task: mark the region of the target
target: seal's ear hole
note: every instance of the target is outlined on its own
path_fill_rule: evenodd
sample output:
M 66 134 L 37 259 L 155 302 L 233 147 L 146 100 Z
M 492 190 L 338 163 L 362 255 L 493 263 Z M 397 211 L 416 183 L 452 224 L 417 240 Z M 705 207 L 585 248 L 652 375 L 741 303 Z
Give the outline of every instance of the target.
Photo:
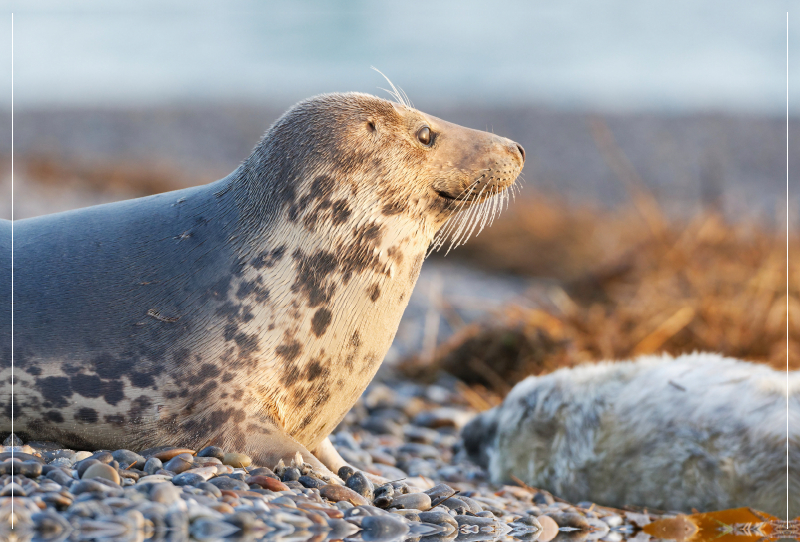
M 374 122 L 370 120 L 368 121 L 367 122 L 367 127 L 369 131 L 374 132 L 376 131 L 376 127 Z

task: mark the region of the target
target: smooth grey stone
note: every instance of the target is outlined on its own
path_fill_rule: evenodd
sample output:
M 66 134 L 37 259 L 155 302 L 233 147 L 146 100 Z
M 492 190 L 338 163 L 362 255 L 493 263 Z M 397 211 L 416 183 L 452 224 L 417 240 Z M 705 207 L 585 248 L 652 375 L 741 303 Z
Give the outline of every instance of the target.
M 204 477 L 200 475 L 195 473 L 184 472 L 172 478 L 172 483 L 176 486 L 196 486 L 201 483 L 207 481 Z M 158 485 L 167 485 L 165 484 L 155 484 Z
M 415 456 L 425 459 L 436 459 L 440 457 L 440 453 L 438 449 L 432 445 L 416 443 L 404 443 L 398 450 L 398 452 Z
M 360 424 L 362 428 L 374 434 L 383 435 L 392 435 L 402 439 L 403 433 L 403 426 L 391 419 L 379 416 L 371 416 Z
M 106 464 L 110 464 L 114 459 L 113 455 L 107 451 L 98 451 L 91 455 L 88 459 L 95 459 L 102 463 Z
M 441 498 L 450 497 L 456 493 L 455 489 L 445 484 L 440 483 L 429 489 L 423 492 L 431 497 L 434 502 Z
M 100 461 L 95 458 L 88 458 L 75 463 L 74 467 L 77 471 L 79 478 L 83 478 L 84 473 L 91 465 L 101 463 Z
M 152 457 L 147 459 L 144 465 L 143 469 L 146 474 L 150 475 L 154 474 L 159 470 L 163 470 L 163 464 L 161 460 L 157 458 Z
M 373 498 L 373 485 L 361 471 L 357 471 L 350 476 L 346 482 L 346 486 L 364 497 L 370 502 Z
M 461 495 L 460 494 L 458 498 L 468 506 L 471 513 L 476 514 L 483 512 L 483 508 L 480 503 L 468 497 Z
M 351 466 L 346 465 L 341 467 L 340 467 L 337 474 L 342 480 L 346 482 L 356 471 Z
M 298 481 L 306 488 L 316 488 L 318 489 L 325 486 L 326 484 L 320 480 L 317 479 L 310 476 L 301 476 Z
M 46 477 L 47 478 L 65 487 L 69 487 L 73 482 L 74 478 L 63 470 L 61 469 L 56 469 L 49 472 Z
M 433 511 L 420 512 L 419 517 L 420 521 L 424 523 L 429 523 L 442 526 L 448 525 L 454 529 L 458 529 L 458 524 L 454 517 L 446 512 L 437 510 L 431 510 Z
M 219 476 L 221 477 L 225 477 L 230 478 L 244 482 L 249 476 L 243 473 L 239 472 L 236 472 L 232 473 L 227 473 Z
M 282 477 L 282 481 L 286 482 L 289 481 L 298 481 L 301 475 L 299 469 L 293 467 L 289 467 L 284 470 Z
M 439 502 L 438 505 L 454 511 L 458 514 L 464 514 L 469 510 L 469 506 L 465 503 L 459 499 L 455 497 L 450 497 Z
M 141 469 L 145 466 L 146 460 L 144 457 L 136 453 L 126 449 L 120 449 L 111 453 L 113 459 L 117 461 L 122 468 L 129 469 L 133 468 L 137 469 Z
M 180 499 L 181 495 L 181 489 L 172 484 L 164 483 L 159 483 L 157 484 L 153 484 L 149 495 L 151 500 L 157 503 L 161 503 L 165 505 L 169 505 Z
M 244 481 L 236 479 L 231 477 L 222 476 L 210 479 L 209 483 L 215 486 L 221 490 L 250 490 L 249 486 Z
M 428 511 L 431 507 L 431 497 L 424 493 L 409 493 L 404 495 L 398 495 L 393 498 L 392 508 L 403 509 L 414 509 L 422 511 Z
M 163 469 L 178 474 L 182 473 L 195 467 L 193 461 L 193 456 L 188 453 L 182 453 L 177 455 L 164 464 Z
M 196 487 L 204 491 L 212 494 L 215 498 L 219 498 L 222 496 L 220 488 L 206 481 L 204 481 L 197 484 Z
M 101 482 L 102 479 L 96 478 L 88 480 L 81 480 L 71 485 L 69 491 L 74 495 L 78 495 L 86 493 L 101 493 L 106 496 L 117 497 L 122 496 L 123 492 L 121 487 L 115 488 Z
M 255 469 L 249 470 L 249 476 L 265 476 L 279 480 L 279 477 L 270 469 L 266 467 L 260 467 Z
M 225 452 L 220 447 L 214 446 L 208 446 L 197 452 L 197 457 L 212 457 L 221 460 L 224 458 Z
M 406 439 L 413 443 L 428 444 L 432 444 L 438 441 L 440 437 L 440 433 L 433 429 L 412 425 L 404 426 L 403 434 Z
M 286 484 L 285 485 L 291 489 L 299 490 L 306 489 L 302 484 L 296 481 L 287 481 L 282 483 Z

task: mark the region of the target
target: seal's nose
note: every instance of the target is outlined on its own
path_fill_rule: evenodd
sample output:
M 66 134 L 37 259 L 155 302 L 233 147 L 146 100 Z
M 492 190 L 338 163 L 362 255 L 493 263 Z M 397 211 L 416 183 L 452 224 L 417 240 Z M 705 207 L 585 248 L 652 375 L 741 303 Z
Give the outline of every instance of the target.
M 523 147 L 521 145 L 517 144 L 516 145 L 516 146 L 519 151 L 520 155 L 521 155 L 523 164 L 524 164 L 525 160 L 525 151 Z

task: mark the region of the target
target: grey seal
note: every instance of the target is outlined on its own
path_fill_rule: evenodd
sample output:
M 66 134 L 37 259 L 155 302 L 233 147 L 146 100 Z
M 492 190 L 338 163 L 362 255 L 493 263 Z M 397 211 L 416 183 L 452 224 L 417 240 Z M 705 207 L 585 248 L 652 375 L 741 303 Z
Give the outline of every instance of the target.
M 407 106 L 364 94 L 324 94 L 296 104 L 271 126 L 249 157 L 230 176 L 203 186 L 15 222 L 14 426 L 18 433 L 82 448 L 141 448 L 170 444 L 198 447 L 211 443 L 250 454 L 257 463 L 270 466 L 299 454 L 314 467 L 336 470 L 344 464 L 327 439 L 373 377 L 391 343 L 426 254 L 437 232 L 449 232 L 458 243 L 502 203 L 524 164 L 523 148 L 508 139 L 451 124 Z M 0 430 L 10 430 L 10 330 L 3 322 L 2 345 Z M 8 228 L 3 224 L 1 250 L 7 255 Z M 0 306 L 8 306 L 9 291 L 0 288 Z M 4 257 L 0 269 L 8 275 L 9 263 Z
M 704 511 L 750 506 L 774 515 L 785 516 L 787 472 L 789 476 L 792 515 L 800 509 L 800 423 L 800 374 L 776 371 L 767 366 L 723 357 L 717 354 L 699 353 L 677 357 L 649 356 L 632 361 L 586 365 L 526 379 L 516 385 L 500 406 L 480 414 L 463 429 L 465 447 L 471 458 L 487 468 L 494 483 L 512 481 L 514 476 L 535 487 L 545 488 L 574 503 L 583 500 L 616 507 L 632 504 L 665 510 Z M 787 437 L 790 441 L 791 455 L 787 471 Z

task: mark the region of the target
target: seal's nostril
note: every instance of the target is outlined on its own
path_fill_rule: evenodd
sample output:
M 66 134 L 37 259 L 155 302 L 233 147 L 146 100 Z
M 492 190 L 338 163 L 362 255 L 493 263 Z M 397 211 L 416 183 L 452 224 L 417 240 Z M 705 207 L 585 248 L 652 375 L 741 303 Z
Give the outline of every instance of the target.
M 523 147 L 521 145 L 517 144 L 516 145 L 522 157 L 522 160 L 524 164 L 525 158 L 525 151 Z

